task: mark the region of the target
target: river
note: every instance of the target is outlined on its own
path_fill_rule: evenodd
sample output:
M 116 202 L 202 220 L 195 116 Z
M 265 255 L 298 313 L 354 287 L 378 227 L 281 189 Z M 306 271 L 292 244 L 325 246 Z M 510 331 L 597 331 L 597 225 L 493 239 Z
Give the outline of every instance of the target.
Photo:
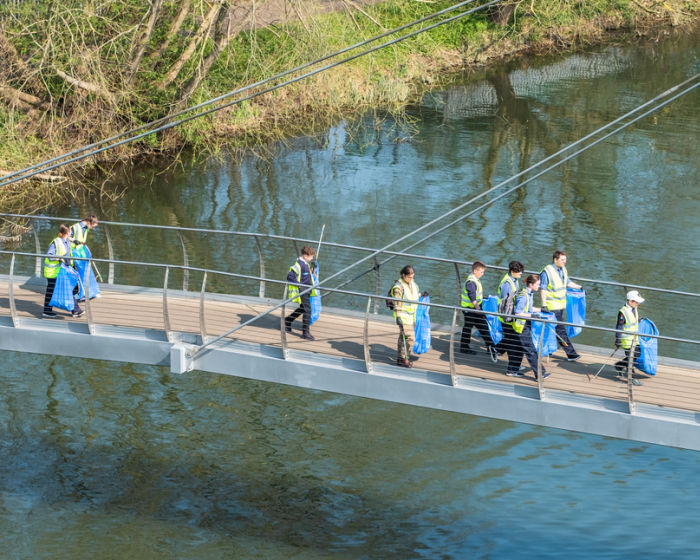
M 700 552 L 694 521 L 700 514 L 699 495 L 694 489 L 699 453 L 194 372 L 178 377 L 161 368 L 4 352 L 0 409 L 0 543 L 4 557 L 21 558 L 628 558 L 697 558 Z M 76 216 L 93 211 L 108 220 L 318 237 L 324 222 L 326 240 L 380 248 L 700 71 L 700 42 L 697 34 L 629 45 L 616 45 L 552 59 L 522 60 L 460 77 L 410 108 L 402 124 L 374 111 L 280 146 L 267 159 L 248 154 L 241 162 L 224 157 L 204 163 L 185 157 L 182 165 L 154 162 L 122 170 L 105 185 L 105 192 L 127 186 L 125 197 L 51 210 L 51 215 Z M 700 129 L 700 97 L 697 90 L 412 249 L 416 253 L 503 265 L 515 257 L 534 271 L 548 262 L 554 249 L 567 250 L 571 275 L 700 293 L 700 203 L 697 140 Z M 700 309 L 694 299 L 648 293 L 643 309 L 666 335 L 698 339 L 692 327 Z M 208 236 L 187 236 L 192 264 L 227 270 L 255 270 L 251 248 Z M 180 243 L 147 232 L 115 239 L 116 257 L 180 263 Z M 591 323 L 612 326 L 624 290 L 592 286 L 588 293 Z M 417 281 L 437 300 L 455 302 L 454 280 L 446 282 L 444 270 L 417 263 Z M 293 257 L 289 245 L 267 266 L 282 275 Z M 668 345 L 665 353 L 697 360 L 689 349 Z M 355 288 L 372 291 L 372 281 L 364 276 Z M 500 274 L 487 270 L 486 282 L 495 286 Z M 97 228 L 94 246 L 104 243 Z M 328 262 L 328 273 L 342 265 Z

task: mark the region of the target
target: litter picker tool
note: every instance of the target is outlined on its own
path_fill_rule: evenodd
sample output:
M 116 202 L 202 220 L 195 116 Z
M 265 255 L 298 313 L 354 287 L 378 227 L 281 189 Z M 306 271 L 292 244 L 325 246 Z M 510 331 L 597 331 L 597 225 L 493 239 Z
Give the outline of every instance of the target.
M 600 368 L 596 374 L 595 374 L 592 378 L 590 374 L 587 374 L 589 382 L 593 379 L 597 378 L 598 376 L 602 371 L 610 362 L 617 351 L 617 348 L 613 350 L 613 351 L 602 366 Z
M 320 251 L 320 248 L 322 241 L 325 229 L 325 222 L 322 226 L 322 229 L 317 247 L 316 254 L 316 260 L 318 260 L 318 256 Z
M 100 282 L 104 281 L 103 280 L 101 275 L 99 271 L 95 262 L 93 261 L 91 261 L 93 267 L 96 275 Z

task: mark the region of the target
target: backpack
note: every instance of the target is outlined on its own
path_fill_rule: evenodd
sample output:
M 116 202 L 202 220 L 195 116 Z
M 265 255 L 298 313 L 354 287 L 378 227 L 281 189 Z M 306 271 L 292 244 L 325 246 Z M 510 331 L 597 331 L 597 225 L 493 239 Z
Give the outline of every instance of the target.
M 395 287 L 399 286 L 403 296 L 403 289 L 401 286 L 399 281 L 397 280 L 390 288 L 387 293 L 387 298 L 393 298 L 395 297 L 392 293 Z M 391 299 L 385 299 L 385 304 L 387 308 L 393 311 L 395 308 L 395 301 Z
M 505 299 L 500 299 L 498 307 L 498 314 L 513 315 L 514 306 L 515 292 L 511 290 L 507 295 Z

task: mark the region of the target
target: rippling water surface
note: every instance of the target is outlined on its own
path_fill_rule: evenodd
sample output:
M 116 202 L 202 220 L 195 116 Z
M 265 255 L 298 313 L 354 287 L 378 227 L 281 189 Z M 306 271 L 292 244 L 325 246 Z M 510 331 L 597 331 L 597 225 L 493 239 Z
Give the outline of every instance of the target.
M 698 453 L 261 383 L 199 372 L 176 376 L 161 368 L 3 352 L 0 401 L 0 549 L 11 558 L 517 558 L 697 558 L 700 554 L 695 520 L 700 514 L 700 499 L 694 483 L 700 457 Z M 698 71 L 698 35 L 658 43 L 616 47 L 531 64 L 527 61 L 461 79 L 410 110 L 416 124 L 411 129 L 368 115 L 338 125 L 317 138 L 297 139 L 267 162 L 249 156 L 240 165 L 227 161 L 176 167 L 142 166 L 126 171 L 114 181 L 131 188 L 117 204 L 97 206 L 101 217 L 118 220 L 316 237 L 325 221 L 327 240 L 379 247 L 521 170 Z M 700 96 L 695 92 L 417 247 L 414 252 L 501 264 L 518 257 L 534 270 L 547 262 L 554 247 L 567 249 L 573 275 L 699 292 L 700 236 L 697 139 L 700 128 Z M 246 269 L 250 248 L 203 236 L 188 238 L 193 264 L 228 270 Z M 645 309 L 664 333 L 697 338 L 687 327 L 700 309 L 689 301 L 649 295 Z M 178 263 L 180 243 L 149 234 L 115 240 L 117 256 Z M 620 303 L 620 290 L 597 288 L 588 293 L 592 318 L 599 324 L 610 324 Z M 454 298 L 444 271 L 423 266 L 418 281 L 437 298 Z M 270 272 L 284 273 L 292 247 L 281 247 Z M 88 208 L 58 208 L 55 215 L 82 215 Z M 690 348 L 668 348 L 693 359 Z M 356 289 L 374 289 L 365 278 Z

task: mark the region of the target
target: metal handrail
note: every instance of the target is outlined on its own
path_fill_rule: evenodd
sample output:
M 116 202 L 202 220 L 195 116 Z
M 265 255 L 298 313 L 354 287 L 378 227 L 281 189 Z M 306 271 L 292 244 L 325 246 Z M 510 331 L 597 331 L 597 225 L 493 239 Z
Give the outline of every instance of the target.
M 184 269 L 184 265 L 175 265 L 164 263 L 153 263 L 134 261 L 115 260 L 96 258 L 70 257 L 74 260 L 140 266 L 157 269 L 166 269 L 163 294 L 167 300 L 166 288 L 167 274 L 168 269 Z M 212 274 L 217 274 L 229 277 L 257 281 L 263 281 L 286 286 L 291 284 L 285 280 L 263 278 L 256 276 L 196 267 L 186 267 L 189 271 Z M 398 298 L 349 290 L 330 288 L 323 287 L 322 292 L 335 293 L 360 298 L 367 298 L 383 300 L 404 301 Z M 636 332 L 628 334 L 679 343 L 700 345 L 700 340 L 697 340 Z M 430 307 L 454 312 L 464 309 L 459 305 L 451 305 L 432 302 L 420 304 Z M 529 320 L 549 324 L 576 327 L 582 326 L 571 322 L 552 320 L 540 317 L 533 317 Z M 35 257 L 44 257 L 48 255 L 42 254 L 4 250 L 0 249 L 0 255 Z M 509 314 L 480 310 L 480 314 L 499 317 L 511 320 L 519 317 L 514 314 Z M 593 325 L 585 325 L 586 330 L 613 333 L 618 333 L 617 329 Z M 299 286 L 310 289 L 310 287 L 296 284 Z M 167 307 L 167 303 L 164 303 L 164 311 Z
M 106 221 L 101 220 L 100 225 L 107 225 L 184 232 L 219 234 L 254 238 L 259 245 L 259 238 L 287 241 L 291 241 L 296 244 L 314 244 L 319 240 L 272 234 L 185 227 Z M 370 253 L 376 253 L 409 259 L 417 259 L 439 263 L 451 264 L 462 266 L 471 266 L 473 261 L 446 258 L 403 252 L 379 249 L 324 241 L 324 246 Z M 700 297 L 700 293 L 689 292 L 614 281 L 587 278 L 576 276 L 568 276 L 572 280 L 628 289 L 634 289 L 692 297 Z M 0 217 L 13 217 L 62 222 L 79 221 L 81 218 L 63 218 L 26 214 L 0 213 Z M 509 271 L 507 266 L 485 264 L 489 270 Z M 538 270 L 527 270 L 524 272 L 540 274 Z M 108 239 L 108 245 L 111 254 L 111 239 Z M 374 268 L 378 270 L 382 263 L 377 263 Z M 294 245 L 297 253 L 298 253 L 298 245 Z M 113 253 L 109 257 L 113 259 Z

